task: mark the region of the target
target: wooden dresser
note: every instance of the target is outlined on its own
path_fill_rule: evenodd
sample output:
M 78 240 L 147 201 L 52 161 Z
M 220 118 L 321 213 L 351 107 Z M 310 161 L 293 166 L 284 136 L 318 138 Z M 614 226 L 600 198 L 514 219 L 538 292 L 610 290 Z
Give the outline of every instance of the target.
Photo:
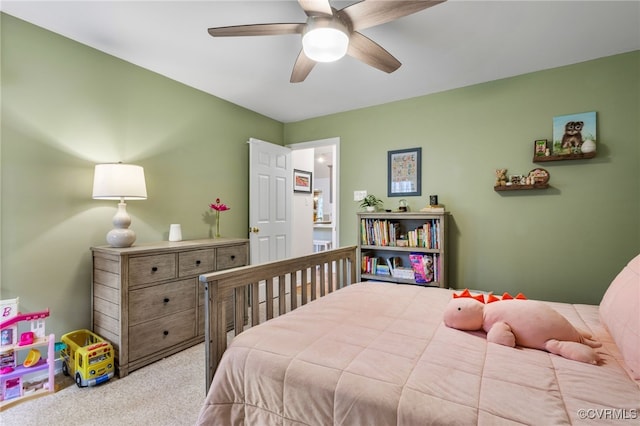
M 245 239 L 220 238 L 188 241 L 142 244 L 127 248 L 115 248 L 107 246 L 92 247 L 93 265 L 93 277 L 92 298 L 93 304 L 92 327 L 94 332 L 110 341 L 114 345 L 116 353 L 116 366 L 120 377 L 124 377 L 134 370 L 198 343 L 204 341 L 204 291 L 198 280 L 200 274 L 247 265 L 249 255 L 249 242 Z

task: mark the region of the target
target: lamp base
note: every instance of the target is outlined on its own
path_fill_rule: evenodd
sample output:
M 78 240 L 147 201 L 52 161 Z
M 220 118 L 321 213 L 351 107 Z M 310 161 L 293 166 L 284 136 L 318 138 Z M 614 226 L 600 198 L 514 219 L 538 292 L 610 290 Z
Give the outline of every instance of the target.
M 113 223 L 114 229 L 108 232 L 106 239 L 109 244 L 113 247 L 122 248 L 132 246 L 136 239 L 136 236 L 134 231 L 128 228 L 131 223 L 131 219 L 126 210 L 126 203 L 122 200 L 118 205 L 118 209 L 113 219 Z
M 125 229 L 113 229 L 107 233 L 106 239 L 110 246 L 118 248 L 123 248 L 132 246 L 136 239 L 135 231 L 127 228 Z

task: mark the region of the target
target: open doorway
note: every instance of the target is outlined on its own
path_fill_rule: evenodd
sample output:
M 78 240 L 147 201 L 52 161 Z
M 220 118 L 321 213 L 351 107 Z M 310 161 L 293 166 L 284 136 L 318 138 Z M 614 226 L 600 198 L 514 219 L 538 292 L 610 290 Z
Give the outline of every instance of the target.
M 337 247 L 339 239 L 339 220 L 338 216 L 339 208 L 339 138 L 331 138 L 321 140 L 305 142 L 289 145 L 292 150 L 292 162 L 294 169 L 312 172 L 312 193 L 294 193 L 293 199 L 291 252 L 301 255 Z

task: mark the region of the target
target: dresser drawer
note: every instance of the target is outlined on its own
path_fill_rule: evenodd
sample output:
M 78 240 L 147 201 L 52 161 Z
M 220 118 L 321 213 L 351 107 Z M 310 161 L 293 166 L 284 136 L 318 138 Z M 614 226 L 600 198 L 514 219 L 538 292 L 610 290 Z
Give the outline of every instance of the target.
M 239 245 L 237 246 L 232 246 L 220 248 L 217 249 L 216 258 L 216 271 L 247 265 L 247 245 Z
M 129 325 L 135 325 L 141 322 L 146 321 L 178 312 L 193 308 L 195 307 L 197 279 L 190 279 L 172 282 L 134 290 L 130 291 L 129 300 Z
M 204 249 L 202 250 L 196 250 L 184 252 L 180 252 L 178 256 L 178 270 L 179 277 L 194 275 L 198 275 L 214 271 L 215 267 L 214 256 L 215 258 L 215 249 Z
M 195 308 L 133 326 L 129 328 L 129 360 L 132 361 L 137 359 L 171 347 L 191 338 L 195 337 L 196 327 Z
M 129 259 L 129 285 L 134 286 L 140 284 L 150 283 L 176 278 L 176 256 L 173 254 L 165 254 L 137 257 L 133 257 Z

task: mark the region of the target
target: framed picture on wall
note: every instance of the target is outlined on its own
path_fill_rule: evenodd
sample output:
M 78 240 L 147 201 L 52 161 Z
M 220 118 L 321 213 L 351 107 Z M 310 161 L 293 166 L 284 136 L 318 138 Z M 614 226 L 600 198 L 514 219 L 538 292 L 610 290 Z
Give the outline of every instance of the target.
M 583 143 L 588 140 L 591 144 L 595 144 L 596 140 L 596 112 L 581 113 L 558 116 L 553 117 L 553 142 L 552 151 L 554 155 L 564 155 L 581 153 Z
M 388 151 L 388 197 L 411 196 L 421 196 L 421 148 L 412 148 L 410 149 Z
M 307 193 L 312 193 L 312 172 L 294 169 L 293 182 L 293 186 L 294 192 Z
M 541 139 L 539 140 L 535 140 L 534 145 L 534 156 L 538 157 L 547 155 L 548 146 L 547 145 L 547 140 L 545 139 Z

